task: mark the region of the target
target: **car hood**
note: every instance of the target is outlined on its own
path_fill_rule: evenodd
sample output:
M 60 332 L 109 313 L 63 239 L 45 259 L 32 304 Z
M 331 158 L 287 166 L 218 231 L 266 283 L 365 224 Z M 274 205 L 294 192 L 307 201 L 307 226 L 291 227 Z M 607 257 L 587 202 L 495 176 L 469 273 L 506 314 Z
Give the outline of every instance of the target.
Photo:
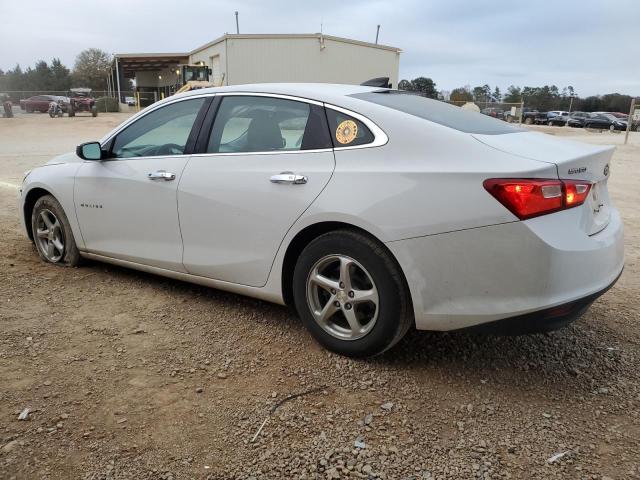
M 52 165 L 72 163 L 80 163 L 84 161 L 76 155 L 75 152 L 69 152 L 64 154 L 57 156 L 48 161 L 45 165 Z

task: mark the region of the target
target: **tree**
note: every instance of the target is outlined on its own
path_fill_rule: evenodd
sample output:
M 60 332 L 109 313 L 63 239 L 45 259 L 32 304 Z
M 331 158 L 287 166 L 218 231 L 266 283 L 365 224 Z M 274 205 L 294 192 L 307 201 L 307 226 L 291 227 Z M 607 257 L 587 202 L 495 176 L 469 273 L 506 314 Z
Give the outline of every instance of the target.
M 83 51 L 76 57 L 73 74 L 73 83 L 79 87 L 88 87 L 94 90 L 106 90 L 106 79 L 109 74 L 111 63 L 111 57 L 108 53 L 96 48 L 90 48 Z
M 478 86 L 473 89 L 473 96 L 475 101 L 480 102 L 487 102 L 491 101 L 491 89 L 489 85 L 486 84 L 482 86 Z
M 503 100 L 506 103 L 517 103 L 521 102 L 521 91 L 520 87 L 517 87 L 511 84 L 507 89 L 507 93 L 504 95 Z
M 67 91 L 71 86 L 71 81 L 70 70 L 66 66 L 61 63 L 60 59 L 54 58 L 51 63 L 51 67 L 50 67 L 52 75 L 51 78 L 51 89 L 57 91 Z
M 502 98 L 502 94 L 499 87 L 497 86 L 496 86 L 492 95 L 494 101 L 499 102 L 501 102 Z
M 450 101 L 457 102 L 466 102 L 473 101 L 473 95 L 467 90 L 463 87 L 459 87 L 452 90 L 450 96 Z
M 35 68 L 29 72 L 30 76 L 31 84 L 31 90 L 39 90 L 44 91 L 51 90 L 52 76 L 52 72 L 48 65 L 46 61 L 40 60 L 35 64 Z
M 438 95 L 435 82 L 431 78 L 423 77 L 419 77 L 411 80 L 412 90 L 421 93 L 426 97 L 436 99 Z
M 405 79 L 402 79 L 398 84 L 398 88 L 399 90 L 412 91 L 412 86 L 411 82 Z

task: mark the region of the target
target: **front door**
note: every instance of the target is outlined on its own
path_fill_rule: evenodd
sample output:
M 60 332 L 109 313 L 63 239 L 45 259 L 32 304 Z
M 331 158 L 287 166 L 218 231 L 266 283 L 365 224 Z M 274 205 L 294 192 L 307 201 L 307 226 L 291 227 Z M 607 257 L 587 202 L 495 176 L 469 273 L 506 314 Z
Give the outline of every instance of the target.
M 138 119 L 121 131 L 112 141 L 110 158 L 100 161 L 84 161 L 75 179 L 74 196 L 76 211 L 81 231 L 87 250 L 93 253 L 177 271 L 185 271 L 182 262 L 182 245 L 177 208 L 177 187 L 189 158 L 185 150 L 195 119 L 205 102 L 204 97 L 169 104 L 154 110 Z
M 210 134 L 204 129 L 206 153 L 194 154 L 186 167 L 178 191 L 180 222 L 184 244 L 183 262 L 189 273 L 244 285 L 264 286 L 277 251 L 288 230 L 320 193 L 331 177 L 334 167 L 334 157 L 323 107 L 315 104 L 266 96 L 230 96 L 223 96 Z

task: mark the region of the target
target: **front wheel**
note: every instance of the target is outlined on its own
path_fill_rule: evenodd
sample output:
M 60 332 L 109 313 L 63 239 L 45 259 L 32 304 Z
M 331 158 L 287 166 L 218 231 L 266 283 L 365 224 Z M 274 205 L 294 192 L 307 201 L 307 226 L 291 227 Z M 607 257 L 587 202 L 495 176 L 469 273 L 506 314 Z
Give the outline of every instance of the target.
M 409 293 L 399 267 L 384 246 L 362 234 L 347 230 L 342 230 L 325 234 L 315 239 L 301 253 L 294 270 L 293 291 L 296 309 L 305 326 L 319 343 L 337 353 L 353 357 L 363 357 L 377 355 L 392 347 L 403 337 L 414 321 Z
M 67 216 L 59 202 L 52 195 L 44 195 L 37 200 L 32 211 L 31 224 L 34 242 L 40 256 L 44 261 L 58 265 L 77 266 L 80 261 L 80 257 Z

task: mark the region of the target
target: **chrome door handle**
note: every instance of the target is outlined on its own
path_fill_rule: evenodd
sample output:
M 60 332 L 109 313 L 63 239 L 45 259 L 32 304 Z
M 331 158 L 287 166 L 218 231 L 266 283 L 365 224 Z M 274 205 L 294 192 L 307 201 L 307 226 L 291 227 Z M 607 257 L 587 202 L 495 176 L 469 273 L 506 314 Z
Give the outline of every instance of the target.
M 164 170 L 159 170 L 154 172 L 148 173 L 148 179 L 152 180 L 156 180 L 163 179 L 166 181 L 170 181 L 175 179 L 176 177 L 175 173 L 167 172 Z
M 306 184 L 308 180 L 308 177 L 303 175 L 299 175 L 292 172 L 283 172 L 279 174 L 273 175 L 269 178 L 272 183 L 283 184 Z

